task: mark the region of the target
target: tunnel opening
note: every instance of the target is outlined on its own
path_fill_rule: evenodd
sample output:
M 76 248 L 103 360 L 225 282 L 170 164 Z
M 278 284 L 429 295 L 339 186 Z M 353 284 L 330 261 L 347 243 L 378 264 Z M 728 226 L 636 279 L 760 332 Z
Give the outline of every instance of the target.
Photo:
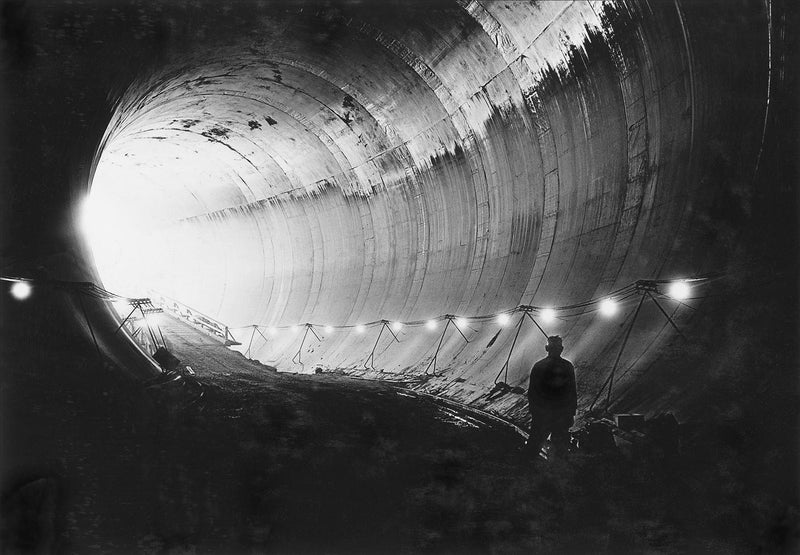
M 182 3 L 153 14 L 137 3 L 67 16 L 58 8 L 34 9 L 34 56 L 54 61 L 64 32 L 76 46 L 62 62 L 11 68 L 14 97 L 40 99 L 39 108 L 8 114 L 20 128 L 17 154 L 41 151 L 43 163 L 7 164 L 14 174 L 14 243 L 2 251 L 9 276 L 33 277 L 30 297 L 4 299 L 4 356 L 23 392 L 12 411 L 45 439 L 51 422 L 75 443 L 44 440 L 41 451 L 69 461 L 43 472 L 74 486 L 88 514 L 108 513 L 99 526 L 73 508 L 67 511 L 85 530 L 59 533 L 84 545 L 122 543 L 126 549 L 166 550 L 198 544 L 220 549 L 378 550 L 390 544 L 409 550 L 649 548 L 778 544 L 790 535 L 795 486 L 791 481 L 796 391 L 793 337 L 796 263 L 773 237 L 793 231 L 787 132 L 781 126 L 794 85 L 783 73 L 781 33 L 789 10 L 779 3 L 740 3 L 735 17 L 719 5 L 682 2 L 470 2 L 434 4 L 283 4 L 244 11 L 222 5 L 202 14 Z M 550 466 L 533 480 L 511 454 L 516 440 L 480 421 L 483 413 L 528 428 L 525 392 L 530 368 L 549 333 L 559 333 L 577 367 L 580 416 L 676 414 L 690 455 L 667 470 L 653 457 L 626 474 L 632 459 L 578 461 L 561 483 Z M 152 393 L 155 367 L 113 334 L 125 313 L 109 317 L 106 300 L 78 296 L 64 280 L 96 281 L 106 289 L 130 297 L 164 297 L 229 328 L 245 361 L 193 366 L 207 388 L 208 416 L 183 411 L 185 399 Z M 118 490 L 116 469 L 129 469 L 144 485 L 142 493 L 122 488 L 126 502 L 160 510 L 156 519 L 120 508 L 100 492 Z M 571 528 L 587 524 L 572 545 L 564 528 L 547 535 L 547 508 L 560 510 Z M 121 69 L 119 53 L 152 39 L 154 56 Z M 632 499 L 651 485 L 649 472 L 677 484 L 673 497 L 659 489 L 650 503 Z M 178 353 L 184 359 L 213 347 L 180 323 L 163 323 L 203 346 Z M 398 512 L 370 493 L 383 487 L 406 502 Z M 119 76 L 120 88 L 91 75 L 94 62 Z M 62 223 L 75 213 L 90 254 Z M 90 178 L 59 188 L 65 165 Z M 17 460 L 37 458 L 16 430 Z M 35 331 L 43 349 L 28 354 L 23 329 Z M 54 490 L 48 477 L 12 499 Z M 673 283 L 690 284 L 687 292 L 669 293 Z M 742 528 L 736 514 L 758 514 Z M 621 513 L 604 502 L 624 498 Z M 33 133 L 25 117 L 50 133 Z M 541 502 L 530 507 L 518 488 Z M 275 375 L 269 368 L 314 376 Z M 103 465 L 109 453 L 126 463 Z M 71 292 L 60 302 L 55 284 Z M 611 474 L 607 489 L 591 488 Z M 216 476 L 204 483 L 197 467 Z M 101 122 L 84 121 L 94 109 Z
M 187 56 L 134 82 L 118 103 L 97 156 L 84 218 L 94 259 L 105 287 L 128 296 L 163 295 L 227 324 L 250 357 L 288 371 L 344 370 L 361 375 L 421 379 L 431 389 L 500 413 L 525 414 L 523 396 L 488 399 L 500 368 L 510 387 L 525 387 L 529 361 L 541 351 L 542 335 L 518 321 L 488 324 L 486 316 L 533 305 L 538 320 L 546 308 L 584 305 L 585 311 L 564 309 L 544 327 L 565 337 L 575 358 L 586 366 L 584 398 L 604 383 L 622 333 L 619 323 L 635 312 L 636 298 L 623 298 L 618 320 L 603 312 L 600 300 L 640 279 L 692 278 L 714 271 L 725 253 L 699 256 L 680 245 L 694 237 L 685 209 L 706 193 L 691 186 L 699 175 L 693 152 L 699 115 L 690 50 L 678 31 L 682 8 L 664 4 L 651 20 L 639 5 L 542 4 L 514 10 L 442 5 L 435 9 L 334 6 L 307 14 L 299 7 L 257 22 L 267 33 Z M 675 332 L 662 317 L 663 307 L 647 302 L 638 323 L 630 359 L 646 365 Z M 679 57 L 653 59 L 646 49 L 655 36 L 674 47 Z M 381 342 L 385 322 L 406 322 L 396 341 Z M 692 309 L 672 301 L 668 319 L 689 321 Z M 466 329 L 448 327 L 456 316 L 472 323 Z M 473 68 L 473 74 L 453 73 L 460 66 Z M 359 67 L 342 62 L 362 57 Z M 684 229 L 673 236 L 660 229 Z

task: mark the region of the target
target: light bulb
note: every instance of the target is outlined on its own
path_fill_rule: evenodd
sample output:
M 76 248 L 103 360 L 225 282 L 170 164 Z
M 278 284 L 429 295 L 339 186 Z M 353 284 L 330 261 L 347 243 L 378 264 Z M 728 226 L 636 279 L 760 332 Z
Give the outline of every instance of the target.
M 605 316 L 612 316 L 616 313 L 618 308 L 618 305 L 613 299 L 607 298 L 602 300 L 599 306 L 600 313 Z
M 550 308 L 546 308 L 541 311 L 540 316 L 543 322 L 550 323 L 554 321 L 556 317 L 556 313 L 554 309 Z
M 24 300 L 30 297 L 32 292 L 32 288 L 30 284 L 23 281 L 19 281 L 14 283 L 11 287 L 10 292 L 13 297 L 18 300 Z
M 691 289 L 687 283 L 681 281 L 670 283 L 668 291 L 668 295 L 674 299 L 681 301 L 686 299 L 689 297 Z

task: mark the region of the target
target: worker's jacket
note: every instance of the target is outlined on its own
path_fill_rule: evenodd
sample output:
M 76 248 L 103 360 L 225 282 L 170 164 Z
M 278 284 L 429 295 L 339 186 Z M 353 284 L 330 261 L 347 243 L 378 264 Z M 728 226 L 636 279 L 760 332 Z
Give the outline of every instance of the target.
M 571 362 L 560 357 L 553 357 L 549 356 L 535 363 L 531 372 L 528 396 L 531 406 L 538 409 L 561 410 L 570 411 L 574 414 L 577 404 L 577 397 L 574 367 Z

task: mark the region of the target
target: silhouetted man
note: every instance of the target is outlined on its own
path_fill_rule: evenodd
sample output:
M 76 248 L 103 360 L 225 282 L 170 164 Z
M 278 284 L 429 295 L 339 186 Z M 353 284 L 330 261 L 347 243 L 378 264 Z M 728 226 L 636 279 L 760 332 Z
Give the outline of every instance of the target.
M 558 336 L 550 336 L 545 348 L 548 353 L 547 357 L 535 363 L 531 372 L 528 392 L 529 408 L 532 419 L 531 429 L 527 447 L 530 454 L 536 458 L 546 438 L 550 435 L 554 454 L 566 454 L 570 442 L 569 429 L 573 424 L 577 405 L 577 398 L 574 368 L 573 364 L 560 356 L 563 350 L 562 339 Z

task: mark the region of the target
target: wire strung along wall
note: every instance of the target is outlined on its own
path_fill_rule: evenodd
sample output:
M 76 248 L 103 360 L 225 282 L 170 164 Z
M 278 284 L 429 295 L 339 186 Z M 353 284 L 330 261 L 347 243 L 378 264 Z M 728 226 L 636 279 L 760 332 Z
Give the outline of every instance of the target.
M 312 335 L 319 343 L 337 332 L 364 334 L 371 330 L 377 330 L 376 338 L 370 349 L 363 353 L 363 368 L 376 370 L 375 361 L 376 350 L 383 336 L 391 337 L 389 345 L 403 344 L 398 332 L 431 334 L 441 328 L 433 355 L 423 370 L 422 377 L 438 376 L 438 358 L 448 331 L 458 334 L 464 342 L 469 343 L 468 333 L 480 326 L 508 327 L 517 316 L 514 336 L 504 363 L 494 377 L 495 389 L 512 390 L 507 382 L 510 362 L 525 323 L 546 338 L 549 334 L 546 328 L 556 320 L 567 320 L 594 313 L 611 318 L 627 306 L 636 307 L 628 313 L 621 327 L 621 336 L 614 362 L 593 398 L 588 410 L 594 410 L 605 393 L 603 405 L 606 410 L 611 405 L 614 385 L 619 378 L 620 363 L 643 306 L 649 301 L 681 338 L 686 339 L 670 313 L 664 307 L 664 302 L 677 303 L 675 310 L 679 307 L 697 310 L 685 301 L 717 296 L 713 294 L 696 295 L 699 288 L 725 278 L 723 274 L 669 280 L 639 279 L 606 295 L 567 305 L 555 306 L 520 305 L 490 314 L 474 315 L 444 314 L 423 320 L 405 321 L 382 319 L 355 324 L 307 323 L 277 326 L 250 325 L 230 327 L 175 300 L 156 293 L 147 298 L 131 298 L 116 294 L 90 282 L 75 282 L 8 276 L 0 276 L 1 281 L 12 282 L 10 294 L 21 302 L 29 297 L 37 286 L 49 287 L 75 296 L 98 353 L 102 359 L 92 323 L 82 297 L 97 299 L 111 304 L 121 320 L 114 333 L 118 334 L 123 329 L 150 355 L 168 345 L 155 316 L 166 308 L 170 313 L 219 338 L 228 346 L 243 346 L 232 331 L 245 336 L 247 343 L 243 355 L 254 359 L 253 344 L 257 336 L 266 343 L 282 334 L 288 333 L 300 336 L 291 362 L 301 365 L 304 346 Z M 641 355 L 621 375 L 627 374 L 639 359 Z M 420 367 L 425 356 L 421 352 Z
M 256 333 L 265 341 L 280 333 L 304 330 L 297 351 L 291 360 L 302 365 L 302 350 L 310 333 L 320 342 L 326 336 L 318 334 L 320 330 L 327 334 L 343 331 L 363 334 L 376 327 L 379 332 L 370 352 L 365 355 L 364 368 L 375 368 L 375 351 L 384 332 L 388 332 L 396 343 L 402 343 L 396 334 L 401 330 L 416 329 L 437 330 L 442 322 L 445 324 L 438 341 L 436 353 L 425 369 L 425 374 L 436 374 L 438 352 L 451 325 L 466 343 L 470 343 L 464 331 L 474 326 L 493 322 L 502 327 L 507 326 L 514 315 L 519 314 L 514 340 L 508 356 L 495 381 L 504 373 L 507 379 L 508 363 L 524 323 L 529 319 L 546 338 L 548 334 L 539 322 L 547 324 L 557 319 L 566 319 L 596 312 L 609 316 L 614 315 L 620 306 L 634 296 L 641 295 L 643 301 L 650 298 L 677 331 L 677 327 L 657 299 L 670 299 L 688 307 L 683 301 L 691 299 L 691 287 L 706 283 L 713 278 L 707 277 L 678 280 L 638 280 L 606 295 L 570 305 L 550 306 L 521 305 L 491 314 L 477 315 L 464 315 L 444 314 L 424 320 L 406 321 L 382 319 L 357 324 L 308 323 L 274 326 L 265 326 L 257 324 L 229 327 L 206 315 L 175 300 L 156 293 L 150 298 L 131 298 L 116 294 L 90 282 L 75 282 L 33 279 L 22 277 L 0 276 L 0 280 L 23 284 L 30 290 L 35 282 L 82 295 L 113 303 L 116 308 L 127 305 L 131 308 L 114 333 L 126 326 L 131 334 L 147 336 L 142 342 L 156 347 L 166 345 L 158 323 L 148 320 L 148 315 L 162 312 L 165 307 L 175 314 L 221 338 L 229 345 L 241 345 L 230 330 L 251 330 L 245 355 L 250 357 Z M 84 307 L 83 313 L 91 331 L 92 327 Z M 142 321 L 142 327 L 131 325 L 138 320 Z M 660 290 L 665 284 L 669 288 L 666 293 Z M 633 327 L 635 317 L 628 328 Z
M 376 370 L 375 361 L 376 350 L 384 333 L 391 336 L 390 345 L 402 343 L 398 332 L 432 333 L 441 329 L 437 336 L 433 355 L 424 367 L 422 378 L 438 376 L 439 355 L 448 332 L 459 335 L 465 343 L 471 343 L 465 331 L 476 331 L 476 326 L 489 325 L 507 328 L 517 316 L 514 337 L 504 362 L 495 376 L 492 384 L 502 389 L 519 389 L 508 386 L 508 370 L 520 335 L 526 323 L 546 338 L 549 334 L 545 328 L 556 319 L 563 320 L 595 313 L 611 318 L 627 305 L 636 304 L 636 309 L 625 320 L 623 338 L 611 368 L 592 402 L 592 410 L 605 391 L 605 408 L 611 404 L 613 387 L 626 346 L 645 302 L 651 302 L 680 337 L 684 337 L 674 320 L 661 303 L 667 301 L 694 310 L 686 301 L 702 297 L 692 296 L 697 287 L 710 283 L 720 277 L 708 276 L 695 278 L 674 280 L 640 279 L 603 296 L 572 304 L 543 306 L 521 305 L 491 314 L 473 315 L 442 314 L 425 320 L 404 321 L 383 319 L 353 324 L 307 323 L 278 326 L 266 326 L 255 324 L 230 328 L 249 334 L 244 355 L 253 358 L 253 345 L 258 337 L 266 344 L 283 334 L 300 335 L 291 362 L 303 366 L 303 352 L 311 337 L 321 343 L 333 334 L 339 332 L 365 334 L 372 330 L 377 331 L 370 350 L 364 353 L 362 366 L 366 370 Z M 420 356 L 420 369 L 424 363 L 424 357 Z
M 103 360 L 103 356 L 96 337 L 94 325 L 87 310 L 84 298 L 91 298 L 106 302 L 113 306 L 122 319 L 112 335 L 118 335 L 123 328 L 144 352 L 151 356 L 160 348 L 166 348 L 167 342 L 154 315 L 164 312 L 162 308 L 154 305 L 150 298 L 134 298 L 122 296 L 107 290 L 93 283 L 5 276 L 0 276 L 0 281 L 12 282 L 11 295 L 21 301 L 27 299 L 37 287 L 44 287 L 63 292 L 76 298 L 99 358 Z

